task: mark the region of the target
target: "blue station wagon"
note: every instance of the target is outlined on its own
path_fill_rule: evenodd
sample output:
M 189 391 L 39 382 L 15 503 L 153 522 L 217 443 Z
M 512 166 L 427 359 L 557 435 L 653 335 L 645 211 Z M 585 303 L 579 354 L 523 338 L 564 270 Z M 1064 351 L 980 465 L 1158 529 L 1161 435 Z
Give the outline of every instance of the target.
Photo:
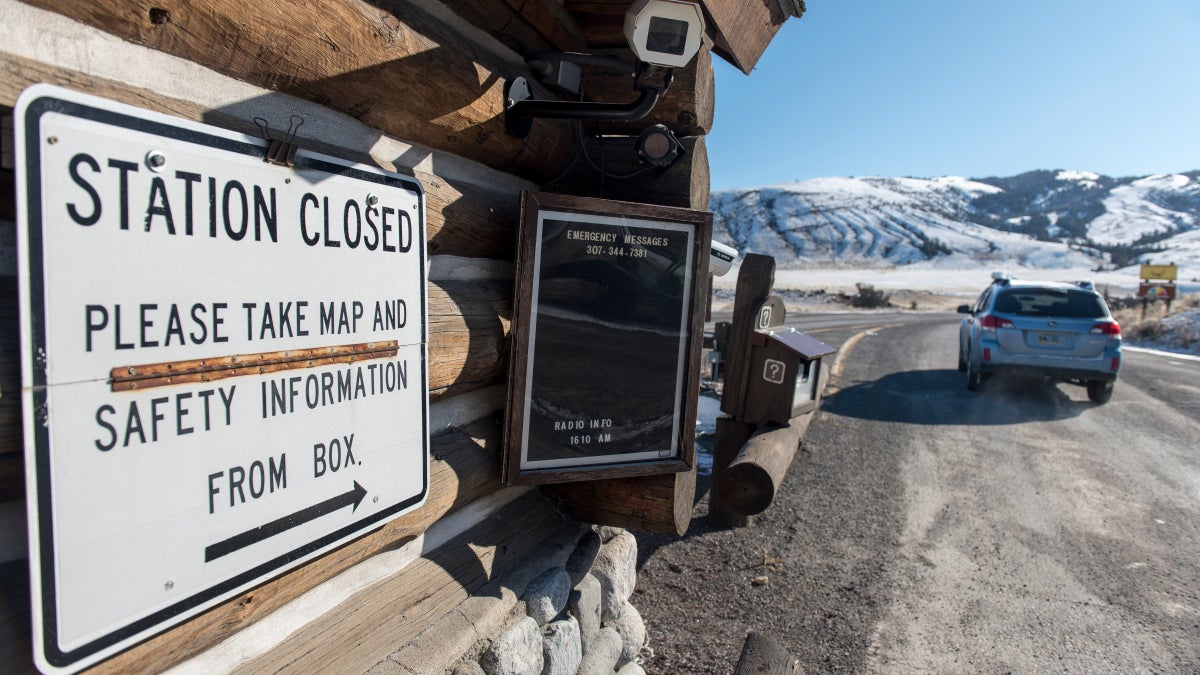
M 1085 386 L 1090 400 L 1098 405 L 1110 401 L 1121 364 L 1121 332 L 1104 299 L 1090 282 L 1063 283 L 1020 281 L 1002 273 L 993 273 L 993 283 L 983 292 L 974 305 L 960 305 L 957 312 L 968 315 L 960 325 L 958 367 L 966 374 L 968 390 L 976 390 L 987 376 L 998 374 L 1038 377 Z

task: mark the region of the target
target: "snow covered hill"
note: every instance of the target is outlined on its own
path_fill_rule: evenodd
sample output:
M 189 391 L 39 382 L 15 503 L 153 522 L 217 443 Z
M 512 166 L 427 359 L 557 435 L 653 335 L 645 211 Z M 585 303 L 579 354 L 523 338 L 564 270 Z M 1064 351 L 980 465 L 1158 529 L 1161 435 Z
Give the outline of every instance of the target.
M 719 191 L 712 195 L 710 206 L 715 215 L 714 237 L 742 250 L 773 254 L 781 268 L 808 269 L 820 267 L 893 267 L 920 263 L 942 269 L 1012 268 L 1053 269 L 1089 269 L 1127 267 L 1145 261 L 1174 262 L 1200 272 L 1200 172 L 1118 179 L 1082 171 L 1036 171 L 1006 178 L 822 178 L 751 189 Z

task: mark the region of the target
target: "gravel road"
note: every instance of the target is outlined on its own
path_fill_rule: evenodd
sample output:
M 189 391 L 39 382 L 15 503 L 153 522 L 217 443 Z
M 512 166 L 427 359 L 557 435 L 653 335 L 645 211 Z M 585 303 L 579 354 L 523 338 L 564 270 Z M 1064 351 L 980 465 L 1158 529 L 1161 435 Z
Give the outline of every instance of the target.
M 640 535 L 640 571 L 634 602 L 647 621 L 653 654 L 645 664 L 650 673 L 731 673 L 748 630 L 772 636 L 799 659 L 803 672 L 1200 672 L 1200 387 L 1200 363 L 1130 352 L 1112 403 L 1093 407 L 1078 386 L 992 381 L 971 395 L 954 367 L 955 321 L 920 320 L 877 328 L 858 340 L 810 428 L 776 502 L 747 529 L 715 530 L 707 526 L 708 483 L 702 475 L 693 525 L 684 539 Z M 816 336 L 837 347 L 861 328 L 823 328 Z

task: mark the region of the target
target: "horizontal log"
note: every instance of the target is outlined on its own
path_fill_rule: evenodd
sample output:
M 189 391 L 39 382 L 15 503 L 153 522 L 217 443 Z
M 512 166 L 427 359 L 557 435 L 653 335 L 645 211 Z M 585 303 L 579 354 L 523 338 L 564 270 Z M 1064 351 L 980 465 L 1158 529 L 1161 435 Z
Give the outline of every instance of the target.
M 783 481 L 806 431 L 816 413 L 816 408 L 829 381 L 831 371 L 823 361 L 816 374 L 818 380 L 815 387 L 816 399 L 813 410 L 791 419 L 787 427 L 760 427 L 759 432 L 749 439 L 727 466 L 722 469 L 714 465 L 714 499 L 735 518 L 739 515 L 746 517 L 760 513 L 770 506 Z
M 517 190 L 494 186 L 505 176 L 475 167 L 458 168 L 452 159 L 425 151 L 412 153 L 438 166 L 436 175 L 420 168 L 425 162 L 406 157 L 384 158 L 392 167 L 367 154 L 380 144 L 374 136 L 355 146 L 350 146 L 351 135 L 338 139 L 346 145 L 332 146 L 305 135 L 305 126 L 297 136 L 300 146 L 347 159 L 412 174 L 425 190 L 428 252 L 432 255 L 450 255 L 512 259 L 519 208 Z M 87 92 L 97 96 L 194 121 L 206 123 L 257 136 L 260 132 L 253 119 L 258 116 L 272 117 L 275 110 L 292 104 L 307 105 L 279 94 L 266 94 L 259 100 L 216 110 L 203 102 L 167 97 L 152 91 L 7 53 L 0 48 L 0 105 L 12 106 L 25 88 L 41 81 Z M 337 126 L 337 119 L 327 121 L 327 126 Z M 313 111 L 304 109 L 305 116 L 311 117 Z
M 680 136 L 699 136 L 707 134 L 712 128 L 715 105 L 714 75 L 710 49 L 702 48 L 697 57 L 685 67 L 674 69 L 674 80 L 647 117 L 631 122 L 605 122 L 602 128 L 605 133 L 637 135 L 649 125 L 662 123 Z M 584 66 L 582 80 L 583 91 L 587 100 L 603 102 L 628 102 L 636 98 L 633 75 L 605 68 Z M 632 62 L 634 57 L 628 49 L 602 51 L 607 55 L 619 56 Z
M 816 411 L 792 419 L 789 425 L 781 427 L 772 425 L 761 429 L 749 439 L 731 463 L 725 469 L 717 486 L 722 504 L 735 513 L 750 516 L 763 512 L 770 506 L 782 483 L 799 447 L 802 438 Z
M 582 522 L 619 527 L 639 531 L 681 536 L 687 531 L 691 521 L 695 497 L 696 472 L 692 471 L 631 478 L 622 478 L 547 485 L 541 488 L 567 515 Z
M 623 31 L 624 17 L 633 0 L 565 0 L 564 7 L 574 16 L 581 27 L 586 44 L 590 48 L 624 48 L 628 46 Z
M 577 52 L 584 48 L 583 35 L 573 16 L 566 12 L 558 0 L 458 0 L 454 4 L 454 10 L 461 19 L 490 34 L 515 53 L 523 56 L 531 52 L 544 51 Z
M 428 285 L 429 309 L 429 382 L 430 400 L 434 401 L 499 382 L 506 376 L 509 348 L 509 336 L 512 306 L 512 285 L 504 282 L 444 281 Z
M 446 177 L 414 172 L 426 192 L 427 252 L 431 255 L 453 255 L 462 257 L 513 260 L 519 214 L 519 200 L 514 192 L 495 190 Z
M 709 20 L 708 32 L 714 42 L 713 51 L 749 75 L 782 25 L 789 17 L 803 13 L 803 2 L 784 1 L 750 2 L 743 0 L 702 0 Z
M 578 158 L 563 178 L 544 187 L 558 193 L 704 210 L 708 209 L 710 190 L 709 166 L 705 140 L 703 136 L 680 138 L 684 153 L 675 164 L 664 171 L 640 164 L 636 152 L 636 137 L 607 137 L 602 140 L 591 140 L 586 145 L 588 156 Z
M 504 112 L 504 81 L 530 72 L 499 57 L 409 2 L 370 3 L 364 0 L 324 0 L 312 3 L 268 1 L 250 4 L 236 0 L 159 0 L 132 5 L 126 0 L 28 0 L 31 5 L 53 11 L 129 41 L 192 61 L 234 78 L 326 106 L 391 135 L 468 158 L 499 169 L 535 179 L 554 175 L 564 166 L 574 142 L 567 124 L 540 120 L 525 141 L 506 134 Z
M 209 611 L 165 632 L 153 637 L 97 666 L 92 673 L 158 672 L 177 664 L 214 645 L 329 579 L 378 553 L 400 545 L 423 532 L 436 521 L 501 488 L 498 451 L 500 426 L 490 417 L 465 429 L 439 434 L 431 439 L 430 485 L 427 502 L 418 510 L 401 517 L 315 561 L 240 594 Z
M 298 630 L 268 652 L 235 669 L 235 673 L 359 673 L 367 671 L 455 607 L 490 580 L 503 574 L 540 546 L 577 534 L 579 526 L 568 523 L 536 494 L 528 494 L 426 557 L 419 559 L 391 577 L 356 594 L 320 618 Z

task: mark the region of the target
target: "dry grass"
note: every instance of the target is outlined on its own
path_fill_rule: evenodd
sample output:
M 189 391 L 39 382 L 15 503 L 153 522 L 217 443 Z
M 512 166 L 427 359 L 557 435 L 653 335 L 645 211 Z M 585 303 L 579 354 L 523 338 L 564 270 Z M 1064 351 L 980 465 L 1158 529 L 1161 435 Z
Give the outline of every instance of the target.
M 1169 341 L 1182 348 L 1192 348 L 1200 344 L 1200 330 L 1194 329 L 1170 332 L 1164 322 L 1168 316 L 1166 302 L 1152 302 L 1147 305 L 1144 316 L 1142 306 L 1114 308 L 1113 315 L 1121 325 L 1123 337 L 1132 341 L 1160 342 Z M 1170 316 L 1192 309 L 1200 308 L 1200 294 L 1180 297 L 1171 303 Z

